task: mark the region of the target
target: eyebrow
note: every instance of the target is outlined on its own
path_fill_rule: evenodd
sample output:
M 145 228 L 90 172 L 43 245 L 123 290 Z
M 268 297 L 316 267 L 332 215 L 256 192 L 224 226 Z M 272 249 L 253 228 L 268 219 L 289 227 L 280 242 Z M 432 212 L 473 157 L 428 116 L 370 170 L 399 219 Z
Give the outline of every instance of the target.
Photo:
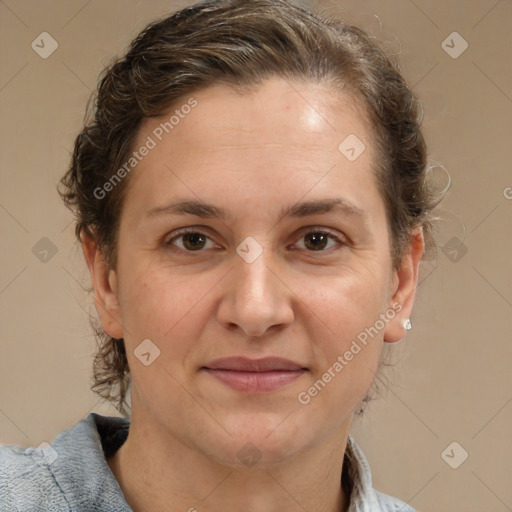
M 294 204 L 287 208 L 283 208 L 280 213 L 278 220 L 281 221 L 284 217 L 299 218 L 333 212 L 337 212 L 352 217 L 359 218 L 363 220 L 367 219 L 367 213 L 359 207 L 344 199 L 338 198 L 328 199 L 308 201 Z M 195 200 L 179 200 L 166 205 L 156 206 L 145 212 L 145 217 L 153 218 L 158 216 L 171 215 L 193 215 L 202 218 L 215 218 L 224 221 L 228 221 L 231 217 L 228 211 L 221 207 Z

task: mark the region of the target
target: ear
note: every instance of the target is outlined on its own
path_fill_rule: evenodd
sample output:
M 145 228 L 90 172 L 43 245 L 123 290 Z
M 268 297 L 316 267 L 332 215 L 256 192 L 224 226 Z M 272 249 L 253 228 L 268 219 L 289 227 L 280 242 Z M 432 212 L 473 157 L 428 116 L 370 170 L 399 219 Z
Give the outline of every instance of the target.
M 87 234 L 82 232 L 81 236 L 82 248 L 87 266 L 89 270 L 94 290 L 94 295 L 95 305 L 104 331 L 110 336 L 118 339 L 123 338 L 123 329 L 121 321 L 121 314 L 120 305 L 117 296 L 117 278 L 114 270 L 109 270 L 104 256 L 94 240 Z
M 393 279 L 392 294 L 389 307 L 391 308 L 393 304 L 399 304 L 403 307 L 399 310 L 395 306 L 396 315 L 386 326 L 384 333 L 384 342 L 394 343 L 402 339 L 406 332 L 404 322 L 409 318 L 412 311 L 418 281 L 419 267 L 424 251 L 424 245 L 423 230 L 421 226 L 413 230 L 411 242 L 403 258 L 400 268 L 394 272 Z

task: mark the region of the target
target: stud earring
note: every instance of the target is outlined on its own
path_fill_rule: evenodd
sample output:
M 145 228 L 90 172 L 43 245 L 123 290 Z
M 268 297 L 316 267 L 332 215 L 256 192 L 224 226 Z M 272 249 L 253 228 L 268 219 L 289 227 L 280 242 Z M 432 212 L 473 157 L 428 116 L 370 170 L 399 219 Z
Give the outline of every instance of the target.
M 407 318 L 403 323 L 403 325 L 404 329 L 408 331 L 412 329 L 412 324 L 410 318 Z

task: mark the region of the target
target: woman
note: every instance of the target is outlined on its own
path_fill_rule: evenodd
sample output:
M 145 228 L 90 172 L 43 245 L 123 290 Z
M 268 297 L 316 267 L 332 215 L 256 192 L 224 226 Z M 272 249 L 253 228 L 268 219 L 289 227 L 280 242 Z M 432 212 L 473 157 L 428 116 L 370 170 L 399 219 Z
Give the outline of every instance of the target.
M 420 128 L 417 101 L 396 68 L 362 30 L 312 14 L 284 0 L 224 0 L 199 3 L 149 26 L 133 42 L 126 55 L 104 71 L 91 115 L 77 138 L 70 169 L 62 180 L 64 201 L 77 215 L 76 229 L 91 276 L 99 320 L 94 389 L 129 418 L 111 418 L 92 413 L 44 449 L 2 448 L 0 491 L 2 510 L 202 511 L 370 511 L 413 510 L 401 500 L 374 491 L 365 457 L 349 434 L 354 415 L 360 413 L 378 373 L 384 343 L 399 342 L 409 327 L 421 259 L 433 252 L 432 211 L 437 201 L 426 183 L 426 150 Z

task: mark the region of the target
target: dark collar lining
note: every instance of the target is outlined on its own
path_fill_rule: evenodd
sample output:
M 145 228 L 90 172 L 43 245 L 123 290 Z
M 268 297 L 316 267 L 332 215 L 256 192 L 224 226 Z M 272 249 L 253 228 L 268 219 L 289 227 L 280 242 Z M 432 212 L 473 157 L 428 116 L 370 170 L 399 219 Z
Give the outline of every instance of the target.
M 127 438 L 129 430 L 130 422 L 129 418 L 108 417 L 93 413 L 97 429 L 99 434 L 103 451 L 106 459 L 111 458 L 122 445 L 123 445 Z

